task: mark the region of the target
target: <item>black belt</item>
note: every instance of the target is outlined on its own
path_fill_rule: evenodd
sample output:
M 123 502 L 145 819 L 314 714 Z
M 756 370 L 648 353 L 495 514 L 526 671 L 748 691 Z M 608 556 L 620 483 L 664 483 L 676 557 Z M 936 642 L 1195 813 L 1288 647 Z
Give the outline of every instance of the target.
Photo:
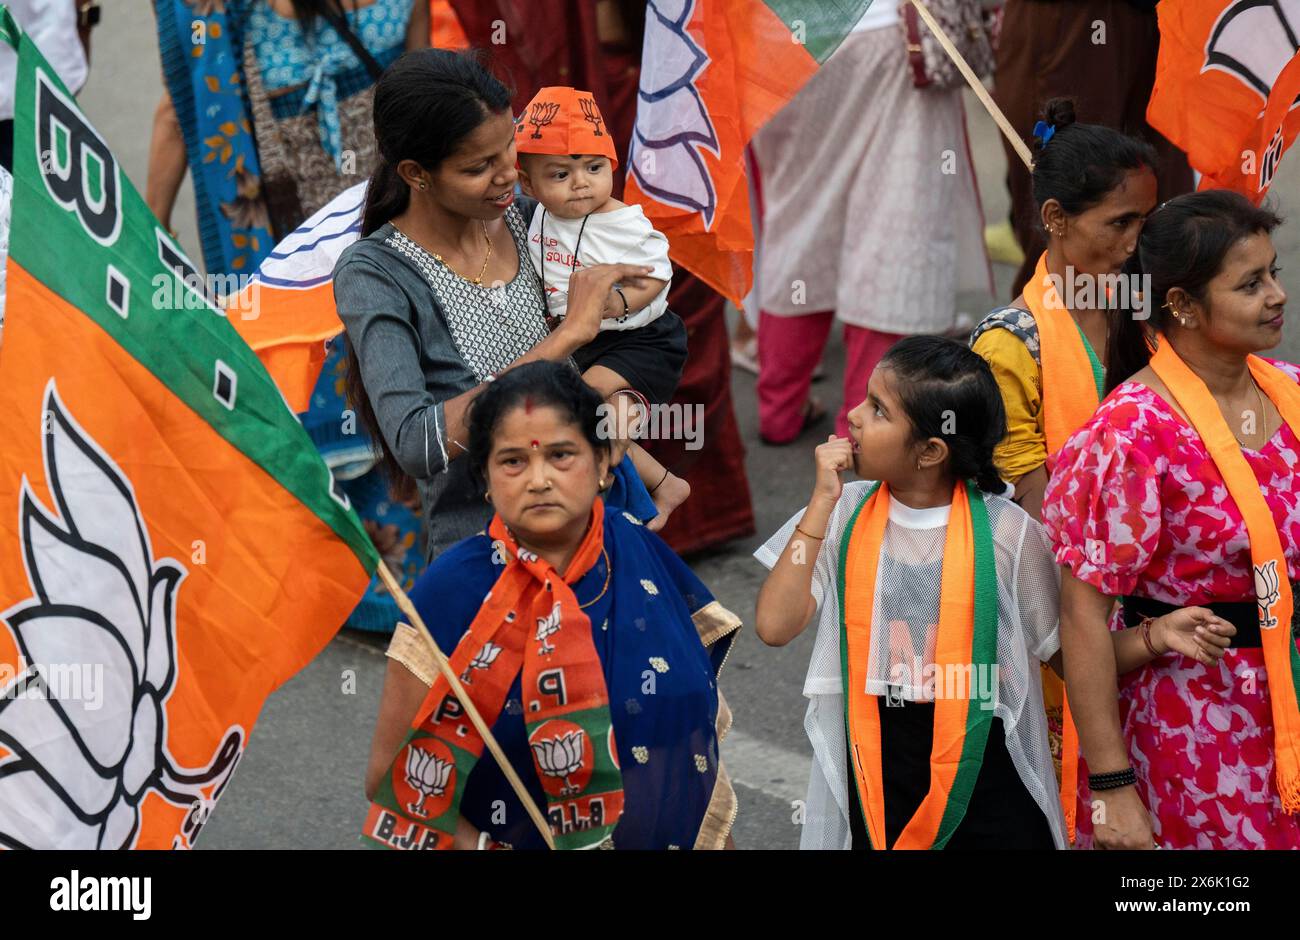
M 1258 605 L 1253 601 L 1224 602 L 1196 605 L 1208 609 L 1221 618 L 1233 624 L 1237 629 L 1237 633 L 1231 640 L 1230 648 L 1261 648 L 1262 642 L 1258 618 Z M 1146 616 L 1159 617 L 1179 609 L 1182 605 L 1172 605 L 1151 598 L 1127 596 L 1122 598 L 1122 607 L 1126 627 L 1136 627 Z M 1294 637 L 1296 630 L 1296 617 L 1293 613 L 1292 632 Z M 1293 582 L 1293 593 L 1298 585 Z

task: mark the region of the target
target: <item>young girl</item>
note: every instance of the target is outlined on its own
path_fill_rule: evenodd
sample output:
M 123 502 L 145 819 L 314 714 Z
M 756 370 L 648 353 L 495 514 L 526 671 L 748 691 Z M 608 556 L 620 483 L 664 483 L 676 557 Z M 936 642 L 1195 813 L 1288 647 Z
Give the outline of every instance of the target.
M 760 639 L 773 646 L 788 644 L 817 617 L 817 631 L 804 692 L 810 701 L 804 723 L 815 750 L 801 848 L 1063 848 L 1065 843 L 1042 702 L 1038 665 L 1057 656 L 1057 577 L 1042 529 L 1022 509 L 1000 495 L 1006 488 L 993 467 L 993 450 L 1006 428 L 999 390 L 986 362 L 959 342 L 917 335 L 894 345 L 869 378 L 867 399 L 848 414 L 850 439 L 831 437 L 816 450 L 817 480 L 809 503 L 755 554 L 772 571 L 759 595 L 756 626 Z M 840 483 L 840 472 L 852 469 L 867 482 Z

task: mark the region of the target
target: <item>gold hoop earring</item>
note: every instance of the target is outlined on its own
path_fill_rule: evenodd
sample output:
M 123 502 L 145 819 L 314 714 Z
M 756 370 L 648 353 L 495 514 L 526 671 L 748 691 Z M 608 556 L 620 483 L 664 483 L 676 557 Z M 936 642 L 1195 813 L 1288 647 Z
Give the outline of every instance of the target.
M 491 504 L 490 491 L 485 491 L 484 495 L 484 499 L 486 503 Z

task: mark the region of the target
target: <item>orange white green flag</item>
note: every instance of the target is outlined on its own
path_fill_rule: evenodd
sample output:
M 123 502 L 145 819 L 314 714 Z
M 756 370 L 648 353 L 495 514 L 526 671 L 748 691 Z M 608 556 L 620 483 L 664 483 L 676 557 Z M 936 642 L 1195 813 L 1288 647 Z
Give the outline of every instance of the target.
M 190 847 L 231 776 L 266 697 L 320 652 L 364 592 L 378 559 L 361 525 L 265 369 L 220 311 L 191 299 L 175 268 L 183 255 L 131 186 L 109 149 L 34 45 L 0 6 L 0 39 L 17 48 L 14 184 L 4 330 L 0 345 L 0 846 L 53 848 Z
M 648 0 L 635 129 L 630 146 L 625 199 L 642 205 L 649 220 L 670 240 L 670 257 L 739 305 L 752 283 L 753 238 L 743 150 L 758 129 L 790 101 L 846 37 L 869 6 L 870 0 Z

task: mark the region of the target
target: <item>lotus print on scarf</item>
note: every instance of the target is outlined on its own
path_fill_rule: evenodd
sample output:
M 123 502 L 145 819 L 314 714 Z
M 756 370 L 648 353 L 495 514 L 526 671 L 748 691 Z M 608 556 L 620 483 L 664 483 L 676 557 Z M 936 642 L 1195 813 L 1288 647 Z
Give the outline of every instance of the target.
M 585 732 L 581 730 L 574 730 L 551 738 L 545 738 L 531 743 L 537 764 L 544 775 L 559 779 L 564 783 L 559 796 L 570 796 L 581 792 L 582 786 L 570 780 L 571 776 L 584 767 L 585 759 Z
M 21 485 L 21 549 L 32 596 L 0 614 L 11 633 L 27 669 L 0 691 L 0 746 L 10 753 L 0 759 L 0 846 L 79 849 L 131 848 L 139 835 L 141 803 L 150 792 L 190 811 L 174 847 L 190 847 L 240 757 L 246 733 L 232 725 L 206 768 L 179 767 L 168 751 L 166 703 L 176 683 L 176 595 L 188 571 L 174 559 L 154 559 L 148 534 L 131 484 L 115 463 L 83 430 L 64 406 L 51 379 L 44 392 L 43 458 L 55 507 L 41 505 L 24 474 Z M 44 694 L 37 664 L 102 666 L 102 699 L 97 707 Z
M 720 156 L 718 135 L 696 84 L 711 60 L 704 50 L 685 30 L 695 11 L 697 0 L 650 0 L 646 12 L 646 47 L 655 49 L 655 56 L 643 58 L 638 96 L 637 120 L 629 152 L 629 169 L 641 191 L 670 206 L 701 213 L 706 230 L 711 227 L 717 208 L 716 186 L 699 151 L 702 147 Z
M 448 785 L 454 764 L 420 748 L 412 747 L 408 749 L 405 772 L 407 783 L 420 795 L 416 803 L 408 804 L 407 808 L 414 816 L 427 817 L 425 802 L 429 796 L 442 797 Z

